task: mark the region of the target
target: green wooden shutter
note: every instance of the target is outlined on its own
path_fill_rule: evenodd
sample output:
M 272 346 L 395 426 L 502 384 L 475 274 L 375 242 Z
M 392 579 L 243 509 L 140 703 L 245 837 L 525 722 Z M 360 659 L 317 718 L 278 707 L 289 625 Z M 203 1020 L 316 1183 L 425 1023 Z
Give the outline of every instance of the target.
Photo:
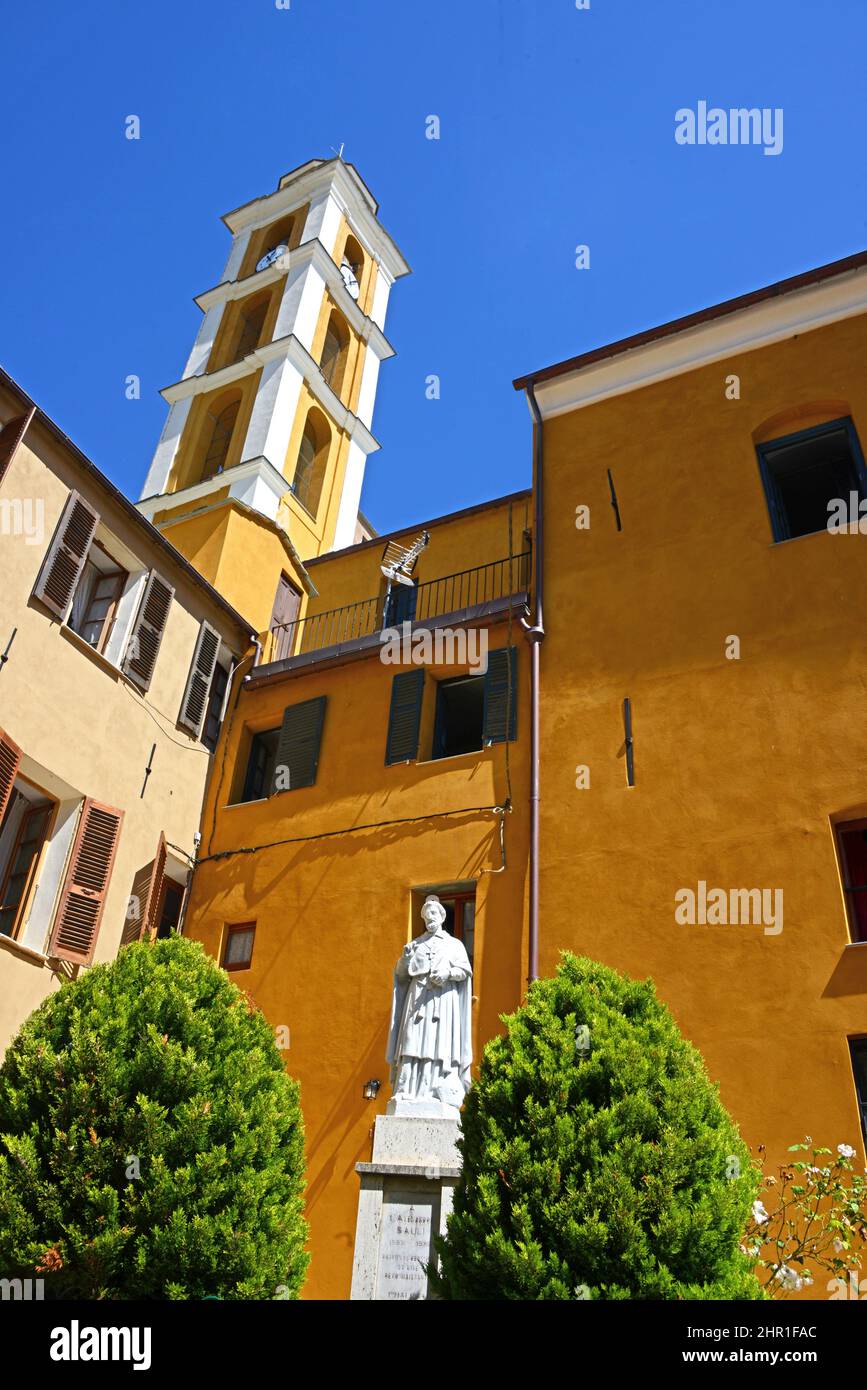
M 393 676 L 385 761 L 386 765 L 415 760 L 418 755 L 418 748 L 425 675 L 423 667 L 411 671 L 398 673 Z
M 515 739 L 517 720 L 517 648 L 513 646 L 488 652 L 488 666 L 484 678 L 483 740 L 486 745 Z M 506 732 L 508 716 L 508 735 Z
M 272 792 L 294 789 L 315 785 L 324 717 L 327 696 L 321 696 L 304 702 L 287 707 L 284 713 L 278 744 Z

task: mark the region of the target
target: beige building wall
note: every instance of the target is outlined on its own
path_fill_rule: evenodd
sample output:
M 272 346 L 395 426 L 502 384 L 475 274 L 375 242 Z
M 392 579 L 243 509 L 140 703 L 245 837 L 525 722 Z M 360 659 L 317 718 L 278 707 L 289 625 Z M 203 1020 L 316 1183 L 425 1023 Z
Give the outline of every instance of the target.
M 153 529 L 118 500 L 36 414 L 0 483 L 0 654 L 0 729 L 23 751 L 20 773 L 54 799 L 57 806 L 13 940 L 0 933 L 0 1049 L 4 1048 L 31 1011 L 52 990 L 82 967 L 45 955 L 84 797 L 124 812 L 93 961 L 114 959 L 119 948 L 134 878 L 156 855 L 161 832 L 168 843 L 167 876 L 184 883 L 213 756 L 203 742 L 177 723 L 203 619 L 220 634 L 219 662 L 228 672 L 248 651 L 249 629 L 170 552 Z M 71 489 L 78 491 L 101 516 L 97 539 L 110 537 L 115 558 L 141 571 L 138 590 L 121 598 L 106 655 L 99 654 L 33 597 L 34 586 Z M 147 572 L 155 568 L 175 590 L 149 690 L 145 694 L 120 669 L 125 631 L 131 630 Z M 0 425 L 22 412 L 20 404 L 0 388 Z

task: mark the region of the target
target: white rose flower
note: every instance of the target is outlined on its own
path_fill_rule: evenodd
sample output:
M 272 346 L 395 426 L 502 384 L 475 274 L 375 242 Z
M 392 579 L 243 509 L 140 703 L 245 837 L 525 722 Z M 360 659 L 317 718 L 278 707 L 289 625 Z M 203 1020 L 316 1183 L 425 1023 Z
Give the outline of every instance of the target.
M 856 1152 L 855 1148 L 847 1144 L 839 1144 L 836 1149 L 840 1155 L 845 1158 L 852 1158 L 855 1156 Z
M 752 1203 L 752 1213 L 753 1221 L 757 1224 L 763 1224 L 769 1220 L 769 1215 L 764 1205 L 761 1200 L 757 1199 Z

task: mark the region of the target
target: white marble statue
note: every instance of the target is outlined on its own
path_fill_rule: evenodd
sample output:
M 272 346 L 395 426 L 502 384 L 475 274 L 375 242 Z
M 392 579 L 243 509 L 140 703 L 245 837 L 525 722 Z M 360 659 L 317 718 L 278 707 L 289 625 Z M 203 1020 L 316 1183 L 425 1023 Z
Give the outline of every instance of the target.
M 390 1064 L 393 1096 L 386 1109 L 393 1114 L 456 1117 L 469 1087 L 472 1056 L 471 1031 L 471 989 L 472 969 L 463 943 L 444 930 L 445 910 L 437 897 L 429 895 L 420 911 L 427 931 L 407 944 L 395 968 L 390 1036 L 386 1057 Z

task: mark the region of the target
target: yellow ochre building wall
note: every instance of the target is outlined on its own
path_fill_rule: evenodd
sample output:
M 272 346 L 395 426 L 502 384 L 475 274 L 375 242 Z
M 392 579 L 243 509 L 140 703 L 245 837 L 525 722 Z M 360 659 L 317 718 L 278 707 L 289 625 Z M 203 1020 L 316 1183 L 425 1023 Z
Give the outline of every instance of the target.
M 390 1089 L 385 1058 L 393 967 L 406 941 L 422 929 L 411 913 L 412 889 L 459 882 L 476 882 L 474 1045 L 475 1055 L 500 1028 L 500 1014 L 518 1004 L 526 976 L 526 889 L 529 717 L 529 663 L 515 612 L 511 639 L 517 650 L 517 739 L 476 753 L 427 762 L 424 722 L 418 762 L 384 765 L 392 678 L 398 668 L 380 661 L 378 648 L 365 658 L 243 690 L 224 727 L 225 755 L 220 747 L 204 810 L 202 856 L 193 880 L 185 931 L 219 959 L 227 925 L 256 921 L 252 966 L 231 976 L 261 1007 L 272 1026 L 288 1028 L 287 1070 L 300 1081 L 307 1147 L 311 1264 L 305 1298 L 349 1297 L 358 1197 L 357 1162 L 370 1160 L 374 1116 L 384 1112 Z M 327 701 L 316 784 L 247 804 L 229 804 L 244 770 L 251 732 L 277 727 L 287 705 L 324 694 Z M 432 541 L 422 558 L 428 579 L 499 559 L 508 554 L 508 507 L 501 504 L 431 527 Z M 377 592 L 382 538 L 320 561 L 312 568 L 322 604 L 329 607 Z M 512 504 L 516 554 L 520 549 L 530 498 L 522 493 Z M 505 869 L 502 865 L 498 816 L 488 808 L 502 805 L 510 791 L 514 810 L 505 816 Z M 488 629 L 491 649 L 506 645 L 510 626 L 505 618 Z M 374 1077 L 383 1083 L 376 1103 L 362 1099 L 363 1085 Z
M 810 1134 L 818 1144 L 863 1146 L 847 1038 L 867 1033 L 867 946 L 850 944 L 831 822 L 867 815 L 867 731 L 864 724 L 866 543 L 862 536 L 819 533 L 774 544 L 754 443 L 851 413 L 862 444 L 867 443 L 867 318 L 861 315 L 545 420 L 545 618 L 541 718 L 541 974 L 554 972 L 561 949 L 570 948 L 638 977 L 651 976 L 685 1034 L 699 1047 L 747 1141 L 781 1162 L 788 1146 Z M 783 890 L 783 930 L 771 936 L 760 926 L 687 926 L 675 922 L 675 893 L 703 881 L 710 887 Z M 627 787 L 622 704 L 632 702 L 635 786 Z M 609 468 L 623 521 L 618 533 L 610 503 Z M 590 506 L 590 529 L 576 530 L 576 506 Z M 740 399 L 726 398 L 729 374 L 740 376 Z M 589 768 L 590 789 L 576 789 L 577 767 Z M 725 659 L 731 636 L 740 640 L 740 660 Z

